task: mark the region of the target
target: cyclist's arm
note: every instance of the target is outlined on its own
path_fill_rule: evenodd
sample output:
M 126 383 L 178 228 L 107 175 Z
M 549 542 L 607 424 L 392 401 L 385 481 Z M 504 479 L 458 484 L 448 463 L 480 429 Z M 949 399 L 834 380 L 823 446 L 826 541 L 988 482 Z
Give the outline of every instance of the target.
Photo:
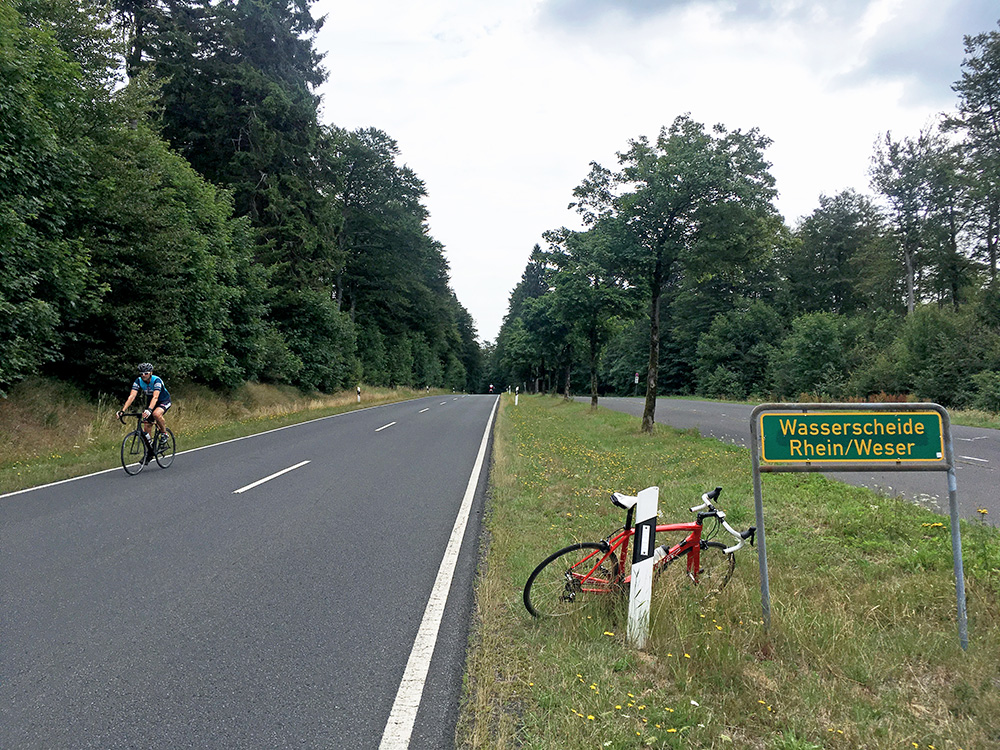
M 123 412 L 127 410 L 132 403 L 136 397 L 138 393 L 137 389 L 133 388 L 130 393 L 128 397 L 121 410 Z
M 148 408 L 149 411 L 153 411 L 159 398 L 161 390 L 158 384 L 155 388 L 154 386 L 153 394 L 150 402 Z

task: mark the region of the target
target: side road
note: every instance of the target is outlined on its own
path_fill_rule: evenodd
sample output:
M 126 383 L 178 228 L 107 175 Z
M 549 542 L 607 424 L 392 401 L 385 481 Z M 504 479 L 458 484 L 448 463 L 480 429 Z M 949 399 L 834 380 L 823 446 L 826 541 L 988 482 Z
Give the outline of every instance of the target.
M 957 465 L 956 472 L 960 516 L 967 519 L 983 519 L 980 509 L 986 508 L 985 521 L 995 524 L 1000 523 L 1000 499 L 995 490 L 1000 477 L 1000 430 L 968 427 L 952 424 L 952 432 Z M 749 448 L 750 436 L 750 415 L 754 407 L 744 404 L 664 398 L 657 400 L 655 417 L 657 423 L 681 429 L 697 429 L 702 436 Z M 857 486 L 862 486 L 892 496 L 902 496 L 922 506 L 940 513 L 948 513 L 947 479 L 943 473 L 923 472 L 842 472 L 826 474 L 831 478 Z M 607 397 L 600 400 L 600 406 L 641 418 L 644 402 L 642 398 Z M 577 401 L 589 402 L 589 398 L 577 397 Z

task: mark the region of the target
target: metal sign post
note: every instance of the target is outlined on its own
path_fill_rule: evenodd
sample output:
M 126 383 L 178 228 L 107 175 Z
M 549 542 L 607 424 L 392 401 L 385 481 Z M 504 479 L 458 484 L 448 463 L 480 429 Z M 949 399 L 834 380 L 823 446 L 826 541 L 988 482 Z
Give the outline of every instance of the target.
M 644 648 L 648 637 L 651 600 L 652 578 L 654 562 L 655 539 L 658 509 L 658 487 L 654 486 L 641 491 L 635 499 L 636 519 L 634 530 L 630 596 L 628 620 L 628 638 L 639 649 Z
M 834 471 L 947 471 L 960 643 L 963 649 L 968 648 L 968 627 L 953 449 L 948 412 L 938 404 L 796 404 L 760 404 L 751 414 L 752 460 L 764 629 L 770 630 L 770 600 L 762 494 L 761 473 Z

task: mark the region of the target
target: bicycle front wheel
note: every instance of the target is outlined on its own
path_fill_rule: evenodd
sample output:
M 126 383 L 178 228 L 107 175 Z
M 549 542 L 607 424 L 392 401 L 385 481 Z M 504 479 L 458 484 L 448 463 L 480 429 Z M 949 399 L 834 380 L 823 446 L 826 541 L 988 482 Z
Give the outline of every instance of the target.
M 158 465 L 162 468 L 166 468 L 171 465 L 175 454 L 175 440 L 173 434 L 168 427 L 165 432 L 161 433 L 156 437 L 157 443 L 157 448 L 155 454 L 155 459 Z M 167 438 L 165 446 L 161 444 L 163 435 Z
M 134 431 L 125 436 L 122 442 L 121 449 L 121 460 L 123 468 L 128 475 L 137 475 L 143 468 L 145 464 L 144 459 L 146 452 L 146 447 L 142 436 L 139 431 Z
M 538 565 L 529 577 L 524 588 L 523 601 L 529 613 L 535 617 L 553 617 L 569 615 L 588 608 L 596 602 L 607 601 L 609 596 L 621 590 L 620 579 L 620 569 L 617 557 L 613 552 L 605 552 L 601 546 L 595 543 L 578 543 L 555 552 Z
M 725 588 L 733 575 L 735 564 L 735 554 L 725 552 L 726 546 L 720 542 L 704 542 L 704 547 L 700 549 L 698 570 L 689 570 L 688 561 L 690 555 L 684 554 L 656 568 L 656 581 L 653 592 L 665 593 L 669 596 L 675 595 L 693 598 L 698 601 L 704 601 L 716 595 Z

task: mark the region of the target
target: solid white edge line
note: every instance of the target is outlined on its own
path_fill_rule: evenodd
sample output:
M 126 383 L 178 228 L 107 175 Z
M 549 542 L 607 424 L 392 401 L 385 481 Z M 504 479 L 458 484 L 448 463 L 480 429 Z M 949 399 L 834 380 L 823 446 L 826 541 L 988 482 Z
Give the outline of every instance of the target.
M 236 442 L 250 439 L 276 432 L 310 424 L 316 422 L 366 411 L 395 405 L 418 399 L 411 399 L 366 407 L 317 418 L 265 431 L 185 450 L 175 455 L 182 455 Z M 115 467 L 61 480 L 19 490 L 0 495 L 0 500 L 22 494 L 92 477 L 111 472 L 118 471 L 120 467 Z
M 233 491 L 233 494 L 239 494 L 256 487 L 280 476 L 310 463 L 308 459 L 297 464 L 282 470 L 248 485 Z
M 375 432 L 379 432 L 388 428 L 398 423 L 394 421 L 376 429 Z
M 492 409 L 465 494 L 428 602 L 391 711 L 380 744 L 380 750 L 404 750 L 408 748 L 440 626 L 476 491 L 479 483 L 492 426 L 499 401 L 497 397 Z

